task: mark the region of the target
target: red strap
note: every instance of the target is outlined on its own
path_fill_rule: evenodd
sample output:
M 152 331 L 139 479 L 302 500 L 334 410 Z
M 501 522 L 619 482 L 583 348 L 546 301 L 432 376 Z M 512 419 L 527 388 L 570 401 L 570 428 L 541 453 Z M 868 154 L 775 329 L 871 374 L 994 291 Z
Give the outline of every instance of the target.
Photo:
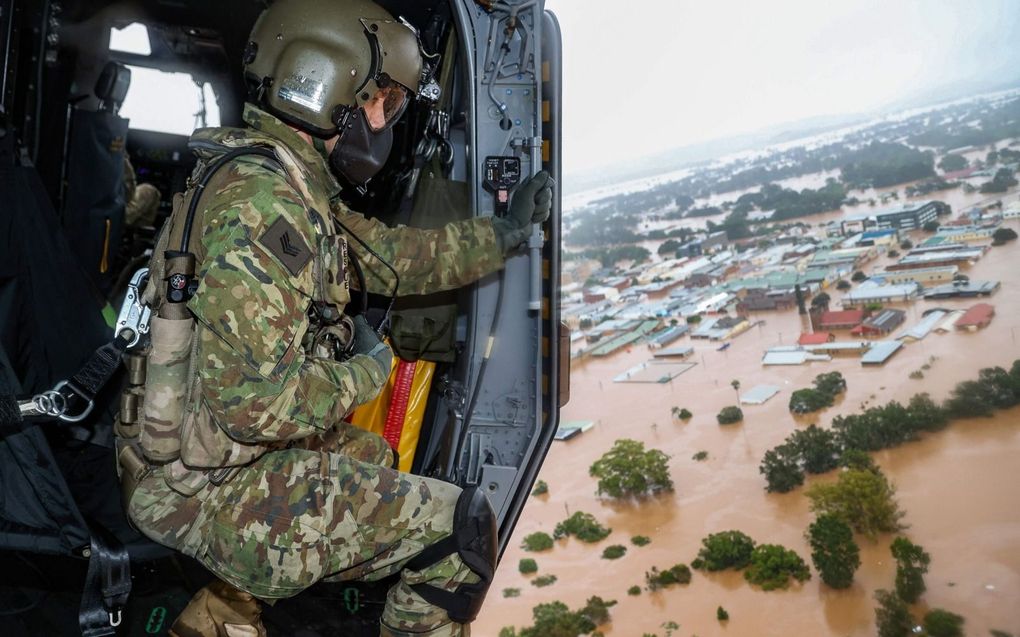
M 391 399 L 383 431 L 383 437 L 394 450 L 398 449 L 416 369 L 416 361 L 406 361 L 401 359 L 398 363 Z

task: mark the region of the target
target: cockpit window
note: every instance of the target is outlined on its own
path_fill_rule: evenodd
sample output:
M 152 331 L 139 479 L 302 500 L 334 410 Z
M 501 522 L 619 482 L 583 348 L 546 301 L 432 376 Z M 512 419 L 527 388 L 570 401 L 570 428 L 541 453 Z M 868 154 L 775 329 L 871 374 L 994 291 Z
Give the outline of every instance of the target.
M 220 125 L 220 113 L 214 92 L 209 82 L 198 84 L 191 75 L 186 73 L 166 72 L 151 68 L 127 65 L 131 72 L 131 84 L 119 115 L 130 119 L 130 128 L 189 136 L 196 128 Z
M 146 56 L 151 55 L 151 47 L 147 28 L 142 23 L 133 23 L 119 29 L 117 28 L 111 28 L 109 48 L 112 51 L 117 51 Z

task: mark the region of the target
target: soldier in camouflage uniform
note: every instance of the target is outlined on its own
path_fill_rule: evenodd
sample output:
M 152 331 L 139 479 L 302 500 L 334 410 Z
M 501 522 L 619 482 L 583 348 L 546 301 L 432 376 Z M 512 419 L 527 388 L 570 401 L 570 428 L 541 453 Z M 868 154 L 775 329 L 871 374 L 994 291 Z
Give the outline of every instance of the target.
M 261 106 L 247 104 L 243 116 L 250 129 L 200 129 L 190 143 L 206 167 L 238 148 L 266 148 L 272 157 L 241 154 L 210 174 L 203 192 L 190 191 L 178 202 L 155 251 L 152 272 L 169 272 L 175 241 L 183 239 L 196 261 L 194 294 L 186 303 L 188 322 L 154 319 L 148 375 L 164 384 L 146 388 L 140 444 L 145 460 L 127 505 L 131 521 L 151 539 L 195 557 L 223 580 L 199 592 L 171 630 L 176 637 L 264 635 L 256 601 L 291 597 L 320 580 L 374 580 L 401 573 L 387 597 L 381 635 L 465 636 L 490 578 L 458 541 L 462 509 L 479 508 L 456 485 L 395 471 L 393 451 L 381 437 L 342 422 L 354 408 L 373 399 L 387 380 L 393 354 L 361 317 L 353 322 L 353 357 L 338 361 L 306 347 L 325 326 L 322 308 L 342 309 L 349 299 L 348 251 L 358 257 L 369 292 L 391 294 L 399 274 L 398 295 L 425 294 L 465 285 L 502 267 L 505 258 L 549 215 L 551 183 L 544 172 L 519 187 L 507 219 L 475 218 L 432 230 L 391 228 L 351 211 L 339 200 L 340 188 L 330 168 L 358 178 L 371 171 L 342 158 L 347 131 L 367 126 L 372 136 L 384 131 L 403 110 L 391 96 L 394 87 L 415 94 L 422 73 L 416 33 L 369 1 L 279 0 L 256 23 L 246 57 L 246 74 L 262 85 Z M 318 38 L 350 47 L 375 45 L 385 54 L 341 60 L 335 50 L 326 71 L 306 63 L 293 78 L 281 61 Z M 309 84 L 317 75 L 348 77 L 347 67 L 359 94 L 328 97 L 317 111 L 308 106 L 323 87 Z M 174 356 L 160 345 L 181 325 L 193 327 Z M 190 242 L 181 211 L 195 196 L 197 213 Z M 156 281 L 145 293 L 155 307 L 170 308 Z M 417 65 L 402 75 L 398 60 L 410 50 Z M 174 403 L 183 405 L 181 418 L 166 416 Z M 469 590 L 467 601 L 445 603 Z

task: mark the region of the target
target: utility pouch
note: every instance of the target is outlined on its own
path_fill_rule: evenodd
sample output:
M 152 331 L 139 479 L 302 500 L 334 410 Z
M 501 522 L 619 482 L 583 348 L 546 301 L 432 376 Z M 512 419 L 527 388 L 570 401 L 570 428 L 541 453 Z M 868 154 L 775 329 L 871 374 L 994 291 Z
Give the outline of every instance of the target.
M 125 439 L 118 439 L 116 447 L 117 451 L 118 469 L 121 485 L 122 500 L 125 504 L 129 502 L 139 483 L 147 476 L 151 469 L 150 465 L 143 458 L 135 442 Z
M 456 291 L 450 291 L 414 297 L 398 298 L 391 320 L 391 345 L 400 358 L 409 361 L 424 360 L 434 362 L 452 362 L 455 357 L 455 337 L 458 311 Z M 408 225 L 428 229 L 437 229 L 449 222 L 468 218 L 470 208 L 468 183 L 445 179 L 439 160 L 434 160 L 423 168 Z
M 452 362 L 455 357 L 455 328 L 457 313 L 457 305 L 452 303 L 417 307 L 404 307 L 394 311 L 391 320 L 391 344 L 394 351 L 401 359 L 409 361 L 424 360 L 434 362 Z M 432 301 L 437 301 L 441 294 L 427 296 Z M 455 294 L 447 295 L 450 300 L 455 300 Z
M 164 478 L 167 485 L 176 492 L 187 497 L 193 496 L 210 483 L 209 470 L 195 470 L 188 467 L 179 458 L 168 465 L 164 471 Z
M 348 247 L 346 238 L 341 235 L 320 235 L 317 239 L 317 254 L 313 262 L 314 266 L 315 290 L 318 299 L 339 308 L 345 307 L 351 300 L 349 274 L 346 267 L 348 260 Z
M 151 347 L 146 366 L 146 383 L 143 401 L 141 427 L 139 441 L 146 457 L 152 461 L 160 463 L 172 461 L 179 457 L 181 441 L 180 429 L 184 416 L 194 328 L 194 321 L 190 319 L 175 320 L 152 316 L 150 326 Z

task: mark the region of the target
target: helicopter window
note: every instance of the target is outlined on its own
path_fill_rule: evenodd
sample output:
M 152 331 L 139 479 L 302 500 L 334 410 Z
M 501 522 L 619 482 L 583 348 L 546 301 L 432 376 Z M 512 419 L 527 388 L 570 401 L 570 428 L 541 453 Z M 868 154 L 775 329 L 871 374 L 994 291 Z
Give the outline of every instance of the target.
M 117 51 L 146 56 L 151 55 L 151 47 L 149 38 L 148 29 L 142 23 L 132 23 L 122 28 L 111 28 L 109 48 L 112 51 Z
M 130 128 L 189 136 L 196 128 L 220 125 L 220 111 L 212 86 L 207 82 L 200 84 L 188 73 L 167 72 L 145 67 L 127 65 L 131 72 L 131 84 L 119 114 L 130 120 Z

